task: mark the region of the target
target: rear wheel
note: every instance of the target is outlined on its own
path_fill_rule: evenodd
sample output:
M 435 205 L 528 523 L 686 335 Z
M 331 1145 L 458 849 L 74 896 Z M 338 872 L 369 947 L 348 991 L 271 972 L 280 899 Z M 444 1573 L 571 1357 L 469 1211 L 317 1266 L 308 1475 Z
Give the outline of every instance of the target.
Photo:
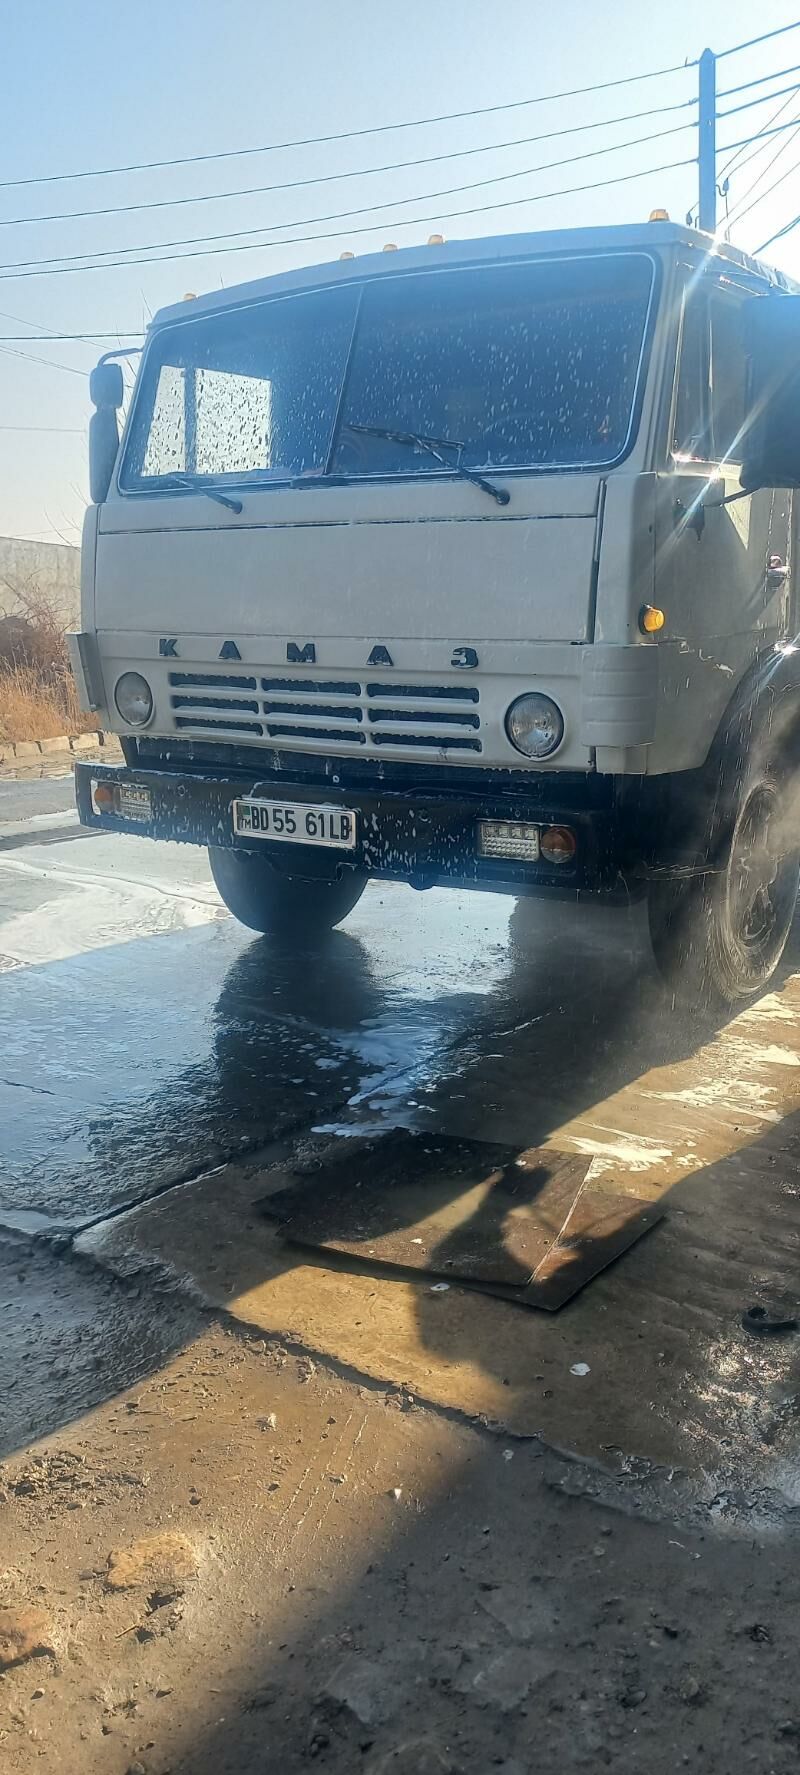
M 764 989 L 779 963 L 790 931 L 796 905 L 800 872 L 797 834 L 788 801 L 786 776 L 765 766 L 751 772 L 745 780 L 725 829 L 711 842 L 708 872 L 690 879 L 651 883 L 648 904 L 650 931 L 655 960 L 669 988 L 684 1002 L 734 1005 Z
M 209 859 L 213 878 L 224 903 L 237 919 L 250 928 L 263 934 L 282 934 L 312 938 L 332 929 L 348 916 L 359 900 L 367 883 L 367 875 L 351 869 L 343 870 L 338 878 L 307 878 L 281 874 L 265 856 L 250 851 L 209 847 Z

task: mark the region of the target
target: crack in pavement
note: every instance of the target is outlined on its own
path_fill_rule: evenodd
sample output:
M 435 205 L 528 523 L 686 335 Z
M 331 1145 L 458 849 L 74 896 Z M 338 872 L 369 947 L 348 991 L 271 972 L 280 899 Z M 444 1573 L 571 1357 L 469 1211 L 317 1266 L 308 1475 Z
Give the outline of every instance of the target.
M 24 1081 L 20 1081 L 8 1078 L 4 1076 L 0 1076 L 0 1084 L 4 1085 L 10 1088 L 14 1088 L 28 1091 L 38 1095 L 46 1095 L 51 1097 L 55 1097 L 59 1094 L 49 1088 L 36 1086 Z

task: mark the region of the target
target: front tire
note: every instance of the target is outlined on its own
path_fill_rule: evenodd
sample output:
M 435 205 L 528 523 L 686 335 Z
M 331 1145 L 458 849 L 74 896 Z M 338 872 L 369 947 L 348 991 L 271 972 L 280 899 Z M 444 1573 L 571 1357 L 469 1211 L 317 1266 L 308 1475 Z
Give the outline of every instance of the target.
M 306 878 L 281 874 L 265 856 L 254 852 L 209 846 L 209 860 L 214 882 L 226 906 L 241 923 L 260 933 L 313 939 L 332 929 L 344 920 L 359 901 L 367 882 L 365 874 L 352 869 L 343 870 L 338 879 Z
M 657 965 L 670 991 L 683 1003 L 733 1007 L 764 990 L 780 962 L 793 921 L 800 880 L 800 863 L 785 774 L 767 764 L 750 771 L 722 830 L 711 836 L 707 873 L 687 879 L 651 883 L 648 900 L 651 941 Z

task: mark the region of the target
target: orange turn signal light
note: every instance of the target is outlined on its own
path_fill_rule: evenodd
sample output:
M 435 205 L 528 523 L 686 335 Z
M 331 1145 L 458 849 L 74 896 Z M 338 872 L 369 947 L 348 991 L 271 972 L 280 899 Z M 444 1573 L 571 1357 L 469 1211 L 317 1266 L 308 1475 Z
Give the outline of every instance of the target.
M 540 854 L 548 861 L 554 864 L 561 864 L 571 862 L 577 852 L 577 841 L 575 833 L 569 827 L 559 826 L 543 828 L 540 841 Z
M 661 609 L 648 604 L 643 606 L 639 614 L 639 627 L 644 634 L 655 634 L 664 628 L 666 620 L 665 612 Z

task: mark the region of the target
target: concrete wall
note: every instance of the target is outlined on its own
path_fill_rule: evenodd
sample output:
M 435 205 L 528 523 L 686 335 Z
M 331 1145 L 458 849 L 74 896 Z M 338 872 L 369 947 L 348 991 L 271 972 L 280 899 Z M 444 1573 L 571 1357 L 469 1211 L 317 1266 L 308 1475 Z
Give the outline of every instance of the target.
M 25 593 L 45 599 L 67 628 L 79 628 L 80 600 L 79 590 L 80 568 L 80 550 L 76 547 L 0 536 L 0 616 L 18 612 L 23 615 Z

